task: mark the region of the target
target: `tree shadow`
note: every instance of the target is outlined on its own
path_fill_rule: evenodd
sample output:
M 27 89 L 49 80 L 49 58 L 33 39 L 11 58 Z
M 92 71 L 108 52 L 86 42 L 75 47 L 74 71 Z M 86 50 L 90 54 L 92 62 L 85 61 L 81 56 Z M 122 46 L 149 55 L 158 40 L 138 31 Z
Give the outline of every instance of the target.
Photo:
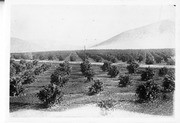
M 41 103 L 32 103 L 34 104 L 30 103 L 26 103 L 16 102 L 12 102 L 14 103 L 10 103 L 9 111 L 12 112 L 18 111 L 19 110 L 28 109 L 32 109 L 39 110 L 47 108 Z

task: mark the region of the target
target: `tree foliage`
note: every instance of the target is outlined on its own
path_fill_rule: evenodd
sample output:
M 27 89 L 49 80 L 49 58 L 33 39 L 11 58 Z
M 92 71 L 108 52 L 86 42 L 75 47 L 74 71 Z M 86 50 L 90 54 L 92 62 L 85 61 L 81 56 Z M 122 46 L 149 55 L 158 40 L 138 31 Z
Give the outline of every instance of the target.
M 103 100 L 99 102 L 98 102 L 97 106 L 98 106 L 103 109 L 108 110 L 112 108 L 113 108 L 114 104 L 113 105 L 114 101 L 115 100 L 109 99 L 107 100 Z
M 77 51 L 76 52 L 77 54 L 83 61 L 87 59 L 88 57 L 93 59 L 93 60 L 97 62 L 101 62 L 103 59 L 106 60 L 113 62 L 113 63 L 119 61 L 117 60 L 121 61 L 126 62 L 132 59 L 139 62 L 145 61 L 147 64 L 151 64 L 155 62 L 158 63 L 162 62 L 163 61 L 168 62 L 168 59 L 170 59 L 174 57 L 175 53 L 174 49 L 146 49 L 142 50 L 136 49 L 120 50 L 116 49 L 114 49 L 109 50 L 89 50 L 83 51 L 85 50 Z M 35 52 L 30 54 L 24 53 L 11 53 L 11 58 L 14 59 L 31 59 L 33 56 L 33 59 L 45 60 L 46 59 L 53 60 L 57 59 L 61 61 L 73 51 L 53 51 L 51 52 Z M 146 54 L 148 55 L 145 55 Z
M 45 107 L 49 107 L 53 106 L 53 105 L 61 102 L 62 100 L 63 95 L 62 90 L 61 92 L 57 85 L 53 84 L 50 84 L 44 87 L 44 88 L 39 91 L 39 93 L 37 93 L 37 96 L 42 102 Z
M 137 97 L 138 95 L 138 100 L 141 102 L 146 102 L 155 100 L 157 98 L 160 91 L 160 87 L 153 81 L 155 80 L 151 80 L 147 81 L 148 82 L 142 84 L 137 87 L 136 91 Z
M 103 65 L 101 67 L 102 70 L 105 71 L 109 71 L 110 68 L 112 63 L 108 61 L 105 61 Z
M 51 78 L 51 83 L 52 83 L 60 87 L 62 87 L 69 81 L 69 77 L 71 70 L 71 69 L 68 62 L 67 61 L 58 65 L 60 66 L 52 73 Z
M 126 87 L 126 86 L 131 84 L 130 77 L 127 75 L 123 75 L 119 76 L 120 83 L 119 81 L 118 85 L 120 87 Z
M 11 68 L 14 67 L 16 72 L 16 74 L 18 74 L 22 72 L 26 69 L 26 66 L 18 63 L 16 63 L 15 62 L 11 64 Z
M 174 77 L 170 75 L 166 75 L 163 80 L 163 84 L 162 85 L 164 94 L 165 93 L 174 92 L 175 88 L 175 81 Z
M 51 66 L 51 64 L 49 64 L 43 63 L 41 66 L 41 67 L 43 70 L 44 71 L 48 70 Z
M 47 59 L 50 60 L 54 60 L 55 59 L 53 55 L 49 54 Z
M 135 73 L 139 66 L 137 63 L 133 62 L 131 62 L 130 65 L 127 66 L 127 69 L 130 74 Z
M 12 66 L 14 65 L 10 65 L 10 77 L 14 76 L 15 74 L 16 76 L 16 71 L 15 67 Z
M 63 61 L 65 59 L 60 55 L 58 55 L 57 58 L 59 61 Z
M 111 66 L 108 72 L 108 75 L 112 76 L 110 77 L 115 77 L 119 74 L 119 70 L 118 70 L 117 66 Z
M 21 59 L 19 63 L 23 65 L 27 64 L 26 63 L 26 60 L 22 59 L 22 61 Z
M 23 93 L 24 89 L 22 86 L 21 79 L 21 78 L 17 76 L 18 77 L 11 77 L 10 80 L 10 96 L 17 96 Z
M 168 58 L 166 62 L 167 62 L 167 65 L 175 65 L 175 60 L 171 59 L 173 58 Z
M 152 79 L 154 75 L 154 73 L 153 68 L 152 70 L 149 66 L 147 69 L 146 67 L 146 70 L 142 72 L 141 76 L 141 80 L 144 81 L 146 81 Z
M 57 71 L 62 71 L 69 75 L 71 73 L 71 69 L 70 65 L 68 61 L 64 61 L 63 63 L 60 63 L 58 69 L 57 67 Z
M 70 61 L 76 61 L 76 57 L 72 55 L 70 57 Z
M 10 58 L 10 65 L 14 63 L 16 61 L 14 59 Z
M 34 67 L 32 62 L 28 62 L 24 65 L 26 65 L 26 69 L 32 69 Z
M 35 68 L 34 73 L 36 75 L 38 75 L 47 70 L 52 66 L 49 64 L 44 64 L 46 63 L 42 64 L 41 66 Z
M 24 72 L 22 76 L 23 81 L 22 84 L 30 84 L 34 82 L 35 82 L 36 76 L 35 78 L 34 71 L 30 70 L 28 70 Z
M 165 67 L 161 68 L 160 67 L 158 74 L 160 75 L 158 76 L 163 76 L 167 74 L 168 73 L 168 69 Z
M 38 64 L 38 61 L 37 60 L 33 60 L 32 64 L 35 66 L 39 65 Z
M 89 61 L 87 60 L 83 61 L 80 65 L 82 74 L 86 77 L 87 77 L 87 81 L 91 81 L 93 78 L 93 77 L 95 74 L 93 70 Z
M 51 77 L 51 83 L 52 83 L 58 86 L 63 87 L 69 80 L 69 75 L 62 73 L 64 72 L 58 73 L 56 72 L 52 74 Z
M 153 56 L 146 56 L 146 60 L 145 63 L 148 64 L 154 64 L 154 61 Z
M 91 69 L 91 65 L 89 61 L 90 60 L 87 60 L 83 61 L 80 65 L 81 71 L 84 76 L 85 71 L 90 70 Z
M 138 62 L 142 62 L 144 59 L 144 58 L 141 54 L 138 58 Z
M 87 81 L 89 81 L 93 80 L 93 77 L 95 74 L 93 70 L 94 69 L 88 69 L 90 70 L 86 70 L 84 74 L 85 77 L 87 77 Z
M 102 91 L 103 91 L 103 83 L 98 80 L 94 80 L 94 84 L 89 88 L 88 95 L 93 95 L 98 93 Z

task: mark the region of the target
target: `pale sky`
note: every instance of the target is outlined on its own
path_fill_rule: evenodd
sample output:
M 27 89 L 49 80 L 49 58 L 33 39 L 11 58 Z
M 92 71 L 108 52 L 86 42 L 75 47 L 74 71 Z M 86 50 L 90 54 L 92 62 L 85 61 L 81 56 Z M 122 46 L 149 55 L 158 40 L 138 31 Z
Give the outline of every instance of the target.
M 175 13 L 175 6 L 158 6 L 160 5 L 152 6 L 145 6 L 107 5 L 13 5 L 11 11 L 11 37 L 15 37 L 41 45 L 42 45 L 50 49 L 57 49 L 63 47 L 67 49 L 72 49 L 78 46 L 82 47 L 85 45 L 88 47 L 108 39 L 124 31 L 142 26 L 153 23 L 159 21 L 167 19 L 174 21 Z M 75 46 L 70 48 L 70 45 L 74 45 Z

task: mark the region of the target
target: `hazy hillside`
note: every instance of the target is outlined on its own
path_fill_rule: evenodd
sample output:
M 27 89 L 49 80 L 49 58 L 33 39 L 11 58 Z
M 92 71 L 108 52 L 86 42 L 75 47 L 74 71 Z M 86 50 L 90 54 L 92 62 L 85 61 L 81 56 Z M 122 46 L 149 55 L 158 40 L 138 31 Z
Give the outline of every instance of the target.
M 156 48 L 154 49 L 163 48 L 173 48 L 175 47 L 174 42 L 175 44 L 175 26 L 174 22 L 168 20 L 164 20 L 159 22 L 148 25 L 134 29 L 127 31 L 121 33 L 105 41 L 95 45 L 90 49 L 142 49 L 151 48 L 149 49 Z M 11 40 L 11 51 L 12 53 L 17 52 L 32 52 L 43 51 L 62 50 L 66 50 L 70 48 L 72 49 L 70 50 L 79 50 L 83 49 L 83 47 L 73 44 L 59 45 L 59 41 L 54 42 L 50 44 L 45 43 L 45 41 L 43 45 L 38 44 L 38 42 L 36 43 L 29 42 L 18 38 L 12 37 Z
M 93 47 L 90 48 L 99 49 L 135 49 L 154 48 L 173 48 L 175 47 L 174 42 L 175 44 L 175 26 L 174 22 L 168 20 L 164 20 L 162 21 L 148 25 L 138 28 L 123 32 L 105 41 L 93 46 Z
M 76 50 L 83 49 L 83 47 L 72 44 L 60 45 L 59 42 L 51 41 L 51 43 L 44 42 L 43 44 L 39 44 L 39 42 L 35 43 L 26 41 L 18 38 L 12 37 L 11 40 L 11 48 L 10 46 L 11 53 L 29 52 L 47 51 L 67 50 L 71 49 L 69 50 Z
M 36 44 L 26 41 L 23 40 L 18 38 L 12 37 L 11 40 L 10 47 L 10 51 L 11 53 L 20 52 L 26 52 L 39 51 L 43 51 L 44 49 L 44 47 L 42 46 L 40 46 Z

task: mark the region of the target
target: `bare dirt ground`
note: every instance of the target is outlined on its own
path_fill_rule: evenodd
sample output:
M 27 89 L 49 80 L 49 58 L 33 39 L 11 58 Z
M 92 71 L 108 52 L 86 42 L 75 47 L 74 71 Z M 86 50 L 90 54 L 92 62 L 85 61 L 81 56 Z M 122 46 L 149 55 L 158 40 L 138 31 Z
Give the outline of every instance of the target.
M 47 111 L 31 110 L 33 109 L 27 110 L 21 110 L 17 112 L 10 113 L 10 116 L 15 117 L 69 117 L 102 117 L 104 116 L 109 117 L 118 117 L 129 118 L 130 116 L 133 117 L 160 117 L 158 116 L 150 115 L 148 114 L 138 113 L 122 110 L 118 109 L 114 110 L 103 110 L 98 107 L 94 104 L 89 104 L 84 106 L 76 108 L 75 108 L 60 112 L 56 111 Z

